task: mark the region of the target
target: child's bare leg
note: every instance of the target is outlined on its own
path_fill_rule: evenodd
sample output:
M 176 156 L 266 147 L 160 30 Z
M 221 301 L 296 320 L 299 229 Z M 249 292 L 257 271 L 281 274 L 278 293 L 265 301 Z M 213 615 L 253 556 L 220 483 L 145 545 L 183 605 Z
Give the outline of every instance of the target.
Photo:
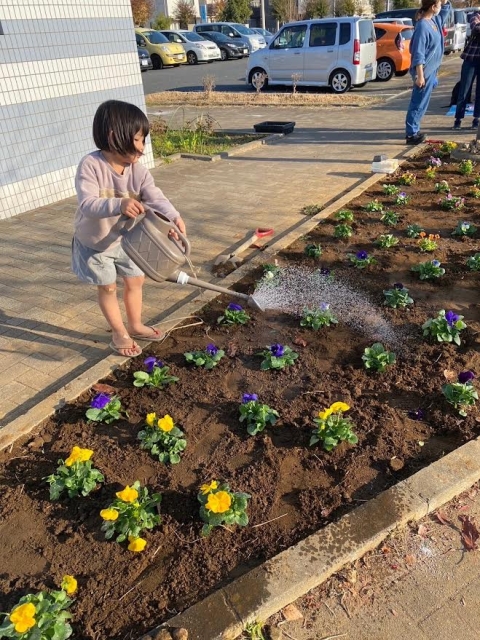
M 112 330 L 112 342 L 124 356 L 129 356 L 135 355 L 138 351 L 138 346 L 134 348 L 134 343 L 129 334 L 124 324 L 118 302 L 115 283 L 108 285 L 101 285 L 97 287 L 98 295 L 98 300 L 100 308 L 107 322 L 110 326 Z
M 123 296 L 127 317 L 127 322 L 128 330 L 131 335 L 147 335 L 153 331 L 142 323 L 143 284 L 145 279 L 143 275 L 137 277 L 124 277 L 124 292 Z

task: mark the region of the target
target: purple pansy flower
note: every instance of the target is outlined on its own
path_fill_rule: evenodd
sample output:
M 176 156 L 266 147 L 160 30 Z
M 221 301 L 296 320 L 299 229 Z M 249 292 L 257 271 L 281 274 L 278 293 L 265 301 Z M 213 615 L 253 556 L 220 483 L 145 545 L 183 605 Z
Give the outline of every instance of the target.
M 326 276 L 330 275 L 330 269 L 326 267 L 321 267 L 319 271 L 320 271 L 320 274 Z
M 359 260 L 365 260 L 368 258 L 368 254 L 367 252 L 362 250 L 363 251 L 358 251 L 356 254 L 356 258 Z
M 320 305 L 320 310 L 324 312 L 328 310 L 329 310 L 330 306 L 328 303 L 322 302 Z
M 152 373 L 153 369 L 156 367 L 162 368 L 163 367 L 163 363 L 155 357 L 151 356 L 152 357 L 149 357 L 144 360 L 144 364 L 146 367 L 148 373 Z
M 269 348 L 272 356 L 277 357 L 282 357 L 284 354 L 284 348 L 281 344 L 277 343 L 272 345 Z
M 451 327 L 458 321 L 459 317 L 459 316 L 452 311 L 447 311 L 445 314 L 445 319 L 448 325 Z
M 441 261 L 436 260 L 432 260 L 431 262 L 432 266 L 437 267 L 439 267 L 441 263 L 439 262 Z
M 472 371 L 468 370 L 467 371 L 461 372 L 458 376 L 458 381 L 463 384 L 470 382 L 475 378 L 475 374 Z
M 399 193 L 399 197 L 401 198 L 405 198 L 407 196 L 406 192 L 403 192 L 403 191 Z
M 408 411 L 408 417 L 413 420 L 423 420 L 425 416 L 425 412 L 421 409 L 417 409 Z
M 103 409 L 108 405 L 110 401 L 110 397 L 108 394 L 104 393 L 99 393 L 92 399 L 91 404 L 90 406 L 95 409 Z
M 252 394 L 244 393 L 242 397 L 242 403 L 245 404 L 249 402 L 253 402 L 258 400 L 258 395 L 256 394 Z
M 211 343 L 209 344 L 208 344 L 205 350 L 205 351 L 208 355 L 212 357 L 216 355 L 219 349 L 212 343 Z
M 396 282 L 398 283 L 394 283 L 393 286 L 394 289 L 400 290 L 404 289 L 404 285 L 402 283 Z
M 231 304 L 230 302 L 227 308 L 230 311 L 243 311 L 243 307 L 241 305 L 232 302 Z

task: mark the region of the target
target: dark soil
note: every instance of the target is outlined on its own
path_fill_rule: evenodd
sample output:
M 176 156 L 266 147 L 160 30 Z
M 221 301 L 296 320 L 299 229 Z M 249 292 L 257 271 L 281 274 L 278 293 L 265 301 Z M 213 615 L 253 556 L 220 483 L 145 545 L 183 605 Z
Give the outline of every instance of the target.
M 143 356 L 117 372 L 105 381 L 114 387 L 130 417 L 108 426 L 88 423 L 84 417 L 93 390 L 61 410 L 30 439 L 1 454 L 0 557 L 0 611 L 7 611 L 27 592 L 58 586 L 64 573 L 78 577 L 79 591 L 73 607 L 75 636 L 78 640 L 135 638 L 230 581 L 480 433 L 476 408 L 463 420 L 443 398 L 444 371 L 480 370 L 478 289 L 480 274 L 468 270 L 464 261 L 478 249 L 478 237 L 462 241 L 450 235 L 459 220 L 467 220 L 480 226 L 476 200 L 468 194 L 474 178 L 461 176 L 454 162 L 439 168 L 437 180 L 448 179 L 454 195 L 466 196 L 466 208 L 459 212 L 440 211 L 433 181 L 424 178 L 425 155 L 406 167 L 418 174 L 417 184 L 401 188 L 413 197 L 410 206 L 401 209 L 402 222 L 390 231 L 379 221 L 380 213 L 368 214 L 360 207 L 373 198 L 390 205 L 393 199 L 383 194 L 381 183 L 350 205 L 355 215 L 355 234 L 348 244 L 333 238 L 333 220 L 326 221 L 279 256 L 280 265 L 301 264 L 308 268 L 329 267 L 338 279 L 354 277 L 356 283 L 404 338 L 397 353 L 397 363 L 383 374 L 367 374 L 362 365 L 362 351 L 375 340 L 340 321 L 337 327 L 314 332 L 300 327 L 298 317 L 278 312 L 251 313 L 252 320 L 246 327 L 218 327 L 216 320 L 231 299 L 220 298 L 203 310 L 204 325 L 175 331 L 164 343 L 153 347 L 144 355 L 157 354 L 180 380 L 164 391 L 132 387 L 132 373 L 142 368 Z M 143 554 L 132 554 L 122 545 L 103 539 L 99 511 L 110 503 L 115 492 L 138 479 L 163 495 L 161 506 L 162 524 L 145 536 L 149 544 Z M 106 484 L 88 498 L 50 503 L 43 478 L 54 471 L 58 460 L 67 457 L 73 445 L 94 449 L 94 464 L 105 474 Z M 232 490 L 251 493 L 248 528 L 216 528 L 208 538 L 201 538 L 197 494 L 200 484 L 214 479 L 228 481 Z M 188 446 L 179 466 L 166 467 L 138 447 L 137 435 L 150 411 L 171 415 L 188 436 Z M 342 444 L 330 454 L 308 445 L 315 415 L 334 401 L 347 401 L 359 440 L 358 446 Z M 465 316 L 468 326 L 462 346 L 429 343 L 422 338 L 421 324 L 442 309 L 451 309 Z M 254 393 L 281 414 L 277 424 L 256 437 L 249 436 L 237 416 L 243 392 Z M 261 371 L 258 351 L 275 342 L 285 343 L 300 353 L 296 364 L 281 372 Z M 186 366 L 183 352 L 203 348 L 211 342 L 224 349 L 227 355 L 212 372 Z M 383 308 L 383 291 L 399 280 L 407 286 L 416 304 L 409 311 Z M 435 254 L 420 254 L 415 240 L 405 237 L 408 223 L 417 223 L 442 237 Z M 421 282 L 409 267 L 432 257 L 441 261 L 447 272 L 441 280 Z M 379 262 L 365 271 L 357 271 L 346 261 L 346 253 L 361 250 L 373 251 Z M 401 240 L 396 248 L 381 251 L 372 244 L 379 234 L 391 232 Z M 318 261 L 305 257 L 304 246 L 313 242 L 322 244 L 323 254 Z M 252 292 L 258 271 L 237 287 L 240 291 Z M 426 412 L 423 421 L 409 419 L 408 411 L 421 408 Z

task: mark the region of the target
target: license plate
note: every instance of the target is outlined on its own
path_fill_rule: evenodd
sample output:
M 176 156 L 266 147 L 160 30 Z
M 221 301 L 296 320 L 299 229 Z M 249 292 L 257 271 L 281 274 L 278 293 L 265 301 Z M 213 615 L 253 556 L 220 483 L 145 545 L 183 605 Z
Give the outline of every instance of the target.
M 141 60 L 141 65 L 144 66 L 148 66 L 148 60 Z
M 373 73 L 372 69 L 367 69 L 365 75 L 365 81 L 368 81 L 372 79 Z
M 183 59 L 184 55 L 185 54 L 175 54 L 175 58 L 179 59 Z

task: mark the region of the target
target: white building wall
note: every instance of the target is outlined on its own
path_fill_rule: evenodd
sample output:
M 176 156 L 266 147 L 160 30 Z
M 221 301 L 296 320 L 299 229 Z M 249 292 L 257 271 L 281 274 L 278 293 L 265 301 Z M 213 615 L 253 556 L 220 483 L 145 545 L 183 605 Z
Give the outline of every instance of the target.
M 145 111 L 145 103 L 132 20 L 130 0 L 0 0 L 0 220 L 74 195 L 74 176 L 79 160 L 95 148 L 91 132 L 94 113 L 100 103 L 108 99 L 117 99 L 134 103 Z M 148 142 L 145 159 L 146 166 L 153 166 L 153 155 Z

